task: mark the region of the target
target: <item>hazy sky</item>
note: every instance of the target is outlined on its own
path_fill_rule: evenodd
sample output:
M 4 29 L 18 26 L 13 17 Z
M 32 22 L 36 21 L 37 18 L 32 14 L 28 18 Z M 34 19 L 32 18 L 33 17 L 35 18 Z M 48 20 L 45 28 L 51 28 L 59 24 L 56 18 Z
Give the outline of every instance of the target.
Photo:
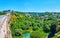
M 28 11 L 33 12 L 31 11 L 36 12 L 49 11 L 60 11 L 60 0 L 0 0 L 0 11 L 3 10 L 8 10 L 8 9 L 12 10 L 21 11 L 26 11 L 24 12 Z

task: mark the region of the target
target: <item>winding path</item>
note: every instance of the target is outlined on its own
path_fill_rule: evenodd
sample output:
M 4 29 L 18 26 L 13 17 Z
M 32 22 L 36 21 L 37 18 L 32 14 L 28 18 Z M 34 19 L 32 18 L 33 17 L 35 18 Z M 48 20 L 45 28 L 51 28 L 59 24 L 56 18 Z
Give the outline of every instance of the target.
M 11 31 L 10 31 L 8 22 L 10 18 L 10 13 L 5 14 L 7 15 L 1 15 L 0 18 L 0 38 L 12 38 Z

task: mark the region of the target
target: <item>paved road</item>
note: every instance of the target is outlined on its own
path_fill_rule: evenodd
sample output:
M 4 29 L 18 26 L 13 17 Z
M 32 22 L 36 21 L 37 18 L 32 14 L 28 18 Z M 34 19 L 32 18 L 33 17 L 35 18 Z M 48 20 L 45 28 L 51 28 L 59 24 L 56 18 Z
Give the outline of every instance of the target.
M 8 26 L 8 22 L 10 18 L 10 13 L 9 13 L 5 15 L 1 15 L 0 18 L 0 38 L 5 38 L 5 34 L 7 34 L 7 31 L 9 33 L 8 36 L 10 38 L 12 38 L 12 36 L 10 32 L 9 31 L 10 31 Z
M 5 21 L 6 16 L 5 15 L 1 15 L 3 16 L 0 16 L 0 38 L 5 38 L 6 30 L 6 19 Z
M 0 25 L 2 23 L 5 18 L 5 15 L 0 15 Z

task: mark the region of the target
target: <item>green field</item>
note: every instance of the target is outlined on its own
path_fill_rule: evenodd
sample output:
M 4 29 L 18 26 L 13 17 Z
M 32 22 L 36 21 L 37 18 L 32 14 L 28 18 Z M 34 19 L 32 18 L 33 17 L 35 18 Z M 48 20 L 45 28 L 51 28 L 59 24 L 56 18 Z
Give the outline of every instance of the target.
M 52 38 L 53 37 L 53 38 L 57 38 L 58 36 L 57 36 L 59 33 L 58 33 L 60 31 L 59 28 L 60 28 L 60 20 L 59 20 L 60 18 L 59 15 L 60 13 L 56 13 L 55 11 L 54 13 L 44 12 L 44 13 L 30 13 L 29 11 L 28 13 L 24 13 L 24 12 L 16 12 L 16 13 L 11 13 L 11 19 L 10 19 L 10 22 L 9 22 L 11 26 L 10 26 L 11 32 L 12 32 L 12 36 L 13 36 L 13 38 L 45 38 L 48 37 L 49 38 L 49 37 Z M 25 35 L 24 34 L 25 34 Z M 50 35 L 49 35 L 50 34 Z M 57 34 L 57 35 L 56 34 Z

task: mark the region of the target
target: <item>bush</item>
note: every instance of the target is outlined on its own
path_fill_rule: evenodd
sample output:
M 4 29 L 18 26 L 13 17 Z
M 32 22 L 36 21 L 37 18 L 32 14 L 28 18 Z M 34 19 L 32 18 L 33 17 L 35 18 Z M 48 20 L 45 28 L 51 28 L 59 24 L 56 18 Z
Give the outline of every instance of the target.
M 28 30 L 30 28 L 28 26 L 24 25 L 20 28 L 22 28 L 22 30 Z
M 15 36 L 20 36 L 22 35 L 18 32 L 15 32 Z
M 36 26 L 31 28 L 33 29 L 33 31 L 39 30 L 38 29 L 38 27 Z
M 32 34 L 31 32 L 30 38 L 40 38 L 40 33 L 38 32 L 33 32 Z
M 49 30 L 44 24 L 43 29 L 43 31 L 46 33 L 50 32 L 49 31 Z
M 40 23 L 38 23 L 37 26 L 40 27 Z

